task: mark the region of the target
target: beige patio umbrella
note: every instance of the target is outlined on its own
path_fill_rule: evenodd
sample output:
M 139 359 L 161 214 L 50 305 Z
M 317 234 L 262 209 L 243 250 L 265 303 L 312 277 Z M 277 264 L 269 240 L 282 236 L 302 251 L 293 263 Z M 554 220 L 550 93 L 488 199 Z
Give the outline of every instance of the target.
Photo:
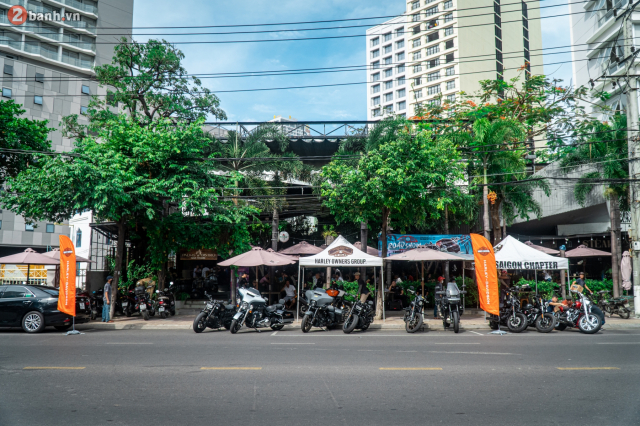
M 54 248 L 53 250 L 42 254 L 43 255 L 57 260 L 58 264 L 56 265 L 55 280 L 56 285 L 59 286 L 59 278 L 60 280 L 59 271 L 59 267 L 60 253 L 59 248 Z M 98 263 L 91 260 L 80 256 L 76 256 L 76 261 L 83 263 Z
M 279 251 L 278 253 L 288 255 L 312 255 L 317 254 L 323 251 L 323 249 L 308 243 L 306 241 L 302 241 L 302 242 L 285 249 Z
M 524 244 L 535 249 L 547 254 L 552 255 L 559 255 L 560 251 L 542 246 L 536 245 L 534 244 L 530 241 L 525 241 Z
M 367 245 L 366 253 L 371 255 L 378 256 L 378 250 L 374 248 Z M 357 241 L 359 242 L 355 242 L 353 245 L 360 250 L 363 251 L 361 242 Z
M 4 264 L 27 265 L 27 284 L 29 284 L 30 270 L 30 265 L 58 265 L 60 261 L 51 258 L 37 252 L 31 248 L 27 248 L 25 251 L 20 253 L 3 257 L 0 258 L 0 264 Z

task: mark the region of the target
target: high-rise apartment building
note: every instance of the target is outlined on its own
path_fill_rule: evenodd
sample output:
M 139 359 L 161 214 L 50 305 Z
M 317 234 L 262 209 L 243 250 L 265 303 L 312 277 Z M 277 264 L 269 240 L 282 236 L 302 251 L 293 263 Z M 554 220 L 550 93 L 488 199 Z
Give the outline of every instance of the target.
M 542 49 L 539 1 L 504 2 L 502 6 L 500 0 L 417 0 L 408 2 L 405 15 L 401 17 L 404 22 L 404 61 L 394 61 L 393 66 L 403 68 L 406 81 L 406 111 L 394 110 L 395 113 L 405 113 L 410 116 L 414 115 L 418 104 L 438 103 L 445 100 L 454 101 L 461 91 L 472 95 L 480 89 L 479 81 L 500 78 L 507 80 L 522 72 L 537 74 L 542 74 Z M 369 92 L 373 91 L 376 83 L 381 80 L 381 70 L 376 68 L 376 63 L 371 61 L 372 52 L 371 48 L 373 37 L 367 33 L 367 50 L 369 69 Z M 371 108 L 378 100 L 369 93 L 368 105 L 371 119 L 376 110 Z M 380 106 L 385 107 L 384 98 L 380 97 Z M 395 21 L 400 25 L 403 21 Z
M 120 37 L 131 37 L 133 17 L 133 0 L 0 0 L 0 87 L 2 100 L 14 100 L 26 110 L 25 117 L 40 120 L 48 120 L 53 131 L 50 135 L 53 149 L 61 152 L 72 149 L 72 141 L 62 137 L 59 125 L 63 117 L 72 114 L 82 115 L 86 110 L 92 94 L 106 96 L 106 89 L 100 88 L 93 78 L 93 67 L 111 62 L 114 48 Z M 21 251 L 26 247 L 41 249 L 59 246 L 58 235 L 70 235 L 69 224 L 39 223 L 34 226 L 25 222 L 25 219 L 3 210 L 0 214 L 0 255 Z M 75 235 L 71 238 L 82 247 L 89 247 L 89 234 L 85 234 Z M 21 6 L 26 12 L 15 13 L 15 6 Z
M 390 114 L 406 115 L 408 94 L 407 75 L 407 47 L 405 37 L 406 20 L 403 15 L 366 30 L 367 54 L 367 68 L 369 72 L 367 90 L 367 114 L 368 120 L 378 120 Z

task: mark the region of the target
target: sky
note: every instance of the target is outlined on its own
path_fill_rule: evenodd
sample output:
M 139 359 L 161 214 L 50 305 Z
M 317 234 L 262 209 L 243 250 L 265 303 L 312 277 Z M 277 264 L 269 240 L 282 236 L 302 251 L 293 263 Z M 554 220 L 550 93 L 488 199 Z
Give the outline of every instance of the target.
M 184 66 L 190 74 L 232 73 L 366 65 L 365 29 L 404 12 L 406 3 L 402 0 L 319 0 L 313 2 L 297 0 L 251 0 L 237 1 L 203 0 L 135 0 L 134 7 L 134 38 L 140 42 L 152 38 L 163 38 L 176 44 L 185 54 Z M 366 120 L 366 84 L 357 84 L 332 87 L 228 93 L 219 91 L 230 90 L 351 83 L 364 83 L 367 77 L 364 70 L 345 72 L 317 73 L 283 76 L 258 76 L 227 78 L 203 78 L 203 84 L 218 94 L 229 121 L 267 121 L 278 115 L 305 120 Z M 544 0 L 539 3 L 543 6 L 559 6 L 541 9 L 545 71 L 550 77 L 564 79 L 564 86 L 570 83 L 572 71 L 571 63 L 561 64 L 554 63 L 572 60 L 569 53 L 554 54 L 550 52 L 567 52 L 569 49 L 545 50 L 557 46 L 570 45 L 568 10 L 565 0 Z M 272 40 L 276 39 L 331 36 L 352 35 L 356 37 L 318 40 L 267 42 L 255 43 L 178 44 L 185 41 Z M 282 26 L 254 27 L 167 29 L 135 28 L 157 26 L 161 27 L 260 24 L 264 23 L 290 23 Z M 266 29 L 297 29 L 292 32 L 221 35 L 174 35 L 178 33 L 206 32 L 253 31 Z M 293 25 L 291 22 L 377 17 L 370 20 Z M 365 25 L 357 28 L 311 31 L 301 31 L 305 28 L 320 28 L 347 25 Z

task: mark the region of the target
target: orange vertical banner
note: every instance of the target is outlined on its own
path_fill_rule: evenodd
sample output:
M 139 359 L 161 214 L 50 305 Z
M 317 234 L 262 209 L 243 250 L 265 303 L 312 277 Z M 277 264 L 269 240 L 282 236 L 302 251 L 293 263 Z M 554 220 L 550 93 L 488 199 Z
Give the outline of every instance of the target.
M 475 265 L 476 279 L 478 289 L 480 305 L 481 309 L 490 314 L 499 315 L 499 293 L 497 269 L 494 250 L 489 241 L 483 236 L 476 234 L 471 234 Z
M 74 246 L 70 238 L 66 236 L 59 235 L 60 249 L 60 282 L 58 306 L 58 311 L 74 316 L 76 315 L 76 258 Z

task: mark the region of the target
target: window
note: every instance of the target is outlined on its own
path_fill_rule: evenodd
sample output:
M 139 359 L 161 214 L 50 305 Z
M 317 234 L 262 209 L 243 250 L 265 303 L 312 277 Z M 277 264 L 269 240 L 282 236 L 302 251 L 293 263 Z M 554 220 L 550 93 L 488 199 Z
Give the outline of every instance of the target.
M 451 13 L 444 15 L 444 21 L 445 23 L 453 21 L 453 14 Z
M 454 67 L 450 67 L 446 69 L 446 76 L 450 76 L 455 75 L 455 69 Z
M 372 75 L 372 81 L 375 82 L 380 80 L 380 74 L 378 73 Z
M 380 97 L 378 96 L 373 98 L 372 99 L 372 104 L 373 106 L 377 106 L 380 105 Z
M 421 39 L 419 38 L 412 40 L 412 47 L 419 47 L 421 44 Z
M 454 30 L 453 27 L 448 27 L 444 29 L 444 35 L 447 36 L 452 35 L 454 34 Z
M 430 95 L 434 95 L 440 93 L 440 85 L 436 85 L 428 87 L 428 94 Z
M 431 106 L 440 106 L 441 104 L 441 103 L 440 99 L 434 99 L 432 100 L 431 100 L 427 103 Z
M 419 60 L 421 57 L 421 52 L 419 51 L 413 53 L 413 58 L 414 62 L 415 60 Z
M 35 76 L 35 81 L 40 83 L 44 83 L 44 74 L 40 73 L 36 73 Z
M 19 286 L 9 286 L 3 294 L 3 299 L 15 298 L 32 297 L 33 295 L 26 288 Z
M 499 38 L 502 38 L 501 28 L 496 26 L 495 28 L 494 26 L 495 30 L 495 36 Z
M 2 88 L 2 96 L 6 98 L 11 98 L 12 96 L 12 90 L 7 88 Z
M 384 107 L 385 113 L 389 114 L 393 113 L 393 105 L 388 105 Z
M 38 95 L 34 96 L 34 104 L 39 105 L 43 105 L 43 97 L 41 96 L 36 96 Z
M 412 10 L 414 10 L 420 7 L 420 1 L 414 1 L 412 4 Z
M 412 22 L 419 22 L 420 20 L 420 15 L 419 13 L 417 14 L 413 14 L 412 17 Z
M 420 25 L 413 27 L 412 30 L 413 34 L 419 34 L 420 32 Z
M 429 82 L 433 81 L 437 81 L 440 77 L 440 73 L 439 72 L 435 72 L 427 75 L 427 81 Z
M 384 72 L 385 79 L 386 78 L 391 77 L 393 75 L 393 71 L 390 67 L 390 69 L 386 69 Z
M 405 77 L 403 76 L 402 76 L 397 79 L 397 84 L 398 86 L 403 85 L 406 83 Z
M 0 220 L 0 229 L 2 229 L 2 220 Z
M 402 61 L 405 59 L 405 53 L 403 52 L 399 52 L 401 53 L 396 54 L 396 60 L 397 62 Z
M 397 110 L 401 111 L 406 109 L 406 101 L 402 101 L 397 103 Z
M 379 84 L 377 85 L 372 86 L 372 92 L 373 94 L 381 92 L 380 91 L 380 86 Z
M 451 80 L 446 83 L 446 89 L 449 90 L 454 89 L 455 87 L 455 80 Z
M 393 87 L 393 81 L 391 80 L 392 81 L 387 81 L 384 83 L 385 89 L 385 90 L 392 89 Z
M 392 45 L 390 44 L 388 45 L 383 47 L 383 52 L 384 54 L 388 54 L 392 52 Z
M 437 31 L 432 33 L 431 33 L 427 35 L 427 43 L 432 42 L 439 39 L 439 32 Z
M 375 117 L 376 117 L 381 115 L 381 113 L 380 109 L 374 109 L 376 110 L 372 110 L 372 116 Z
M 406 96 L 406 91 L 405 89 L 401 89 L 397 91 L 397 98 L 402 98 Z
M 428 61 L 428 68 L 433 68 L 440 65 L 440 61 L 439 58 L 438 58 Z
M 81 105 L 80 112 L 82 115 L 86 115 L 88 112 L 88 107 L 84 106 L 82 106 Z
M 13 65 L 4 64 L 4 74 L 11 75 L 15 74 L 14 73 L 14 70 Z
M 439 53 L 439 45 L 433 45 L 435 46 L 428 47 L 427 50 L 427 56 L 429 56 L 433 55 L 437 53 Z
M 447 54 L 446 57 L 446 63 L 448 63 L 453 62 L 455 58 L 453 53 L 449 54 Z
M 405 66 L 403 63 L 402 65 L 398 65 L 396 69 L 396 72 L 399 73 L 404 73 L 405 71 Z
M 370 43 L 371 47 L 375 47 L 375 46 L 379 45 L 380 40 L 379 37 L 375 37 L 377 38 L 372 39 Z
M 32 224 L 25 224 L 25 231 L 30 232 L 34 232 L 34 225 Z
M 47 224 L 46 227 L 46 233 L 54 233 L 55 231 L 55 225 L 53 224 Z
M 404 40 L 401 40 L 396 42 L 396 49 L 398 49 L 403 48 L 405 44 L 404 45 Z
M 502 41 L 500 39 L 496 38 L 495 41 L 495 45 L 497 50 L 502 50 Z
M 438 25 L 438 20 L 436 19 L 429 21 L 427 25 L 427 29 L 429 29 L 436 28 Z
M 401 36 L 405 35 L 404 34 L 404 27 L 396 29 L 396 37 Z
M 390 41 L 392 38 L 392 33 L 389 32 L 389 33 L 383 35 L 384 42 Z
M 423 98 L 422 97 L 422 89 L 414 91 L 415 99 Z
M 456 100 L 456 95 L 454 94 L 450 95 L 448 95 L 446 96 L 446 100 L 450 102 L 450 103 L 454 103 Z
M 418 86 L 422 84 L 422 80 L 421 77 L 418 77 L 414 79 L 414 86 Z
M 81 89 L 81 93 L 83 94 L 90 95 L 91 93 L 89 86 L 83 85 L 82 85 Z
M 528 39 L 529 37 L 529 35 L 528 28 L 524 27 L 523 28 L 523 36 Z
M 76 234 L 76 245 L 75 243 L 76 248 L 78 248 L 82 247 L 82 230 L 80 229 L 79 228 Z
M 417 73 L 422 71 L 422 69 L 421 65 L 414 65 L 413 70 L 414 73 Z
M 453 1 L 451 0 L 449 0 L 444 2 L 444 8 L 445 10 L 449 9 L 453 7 Z
M 375 58 L 379 57 L 380 53 L 379 49 L 377 49 L 371 52 L 371 57 L 372 59 Z
M 454 47 L 454 40 L 449 40 L 445 42 L 445 49 L 450 49 Z
M 393 100 L 393 93 L 388 93 L 384 95 L 384 100 L 385 102 L 389 102 Z
M 529 42 L 528 40 L 524 39 L 523 42 L 524 40 L 524 45 L 525 49 L 529 50 L 530 49 Z
M 380 62 L 378 61 L 376 61 L 372 63 L 372 67 L 373 69 L 377 69 L 380 68 Z
M 383 59 L 384 65 L 388 65 L 392 63 L 392 57 L 390 56 L 388 57 L 387 57 Z
M 118 101 L 117 103 L 115 99 L 115 94 L 112 92 L 108 92 L 107 95 L 107 101 L 108 105 L 115 107 L 119 106 L 118 105 Z
M 437 14 L 439 10 L 438 11 L 438 6 L 435 6 L 425 10 L 425 15 L 427 16 L 431 16 Z

